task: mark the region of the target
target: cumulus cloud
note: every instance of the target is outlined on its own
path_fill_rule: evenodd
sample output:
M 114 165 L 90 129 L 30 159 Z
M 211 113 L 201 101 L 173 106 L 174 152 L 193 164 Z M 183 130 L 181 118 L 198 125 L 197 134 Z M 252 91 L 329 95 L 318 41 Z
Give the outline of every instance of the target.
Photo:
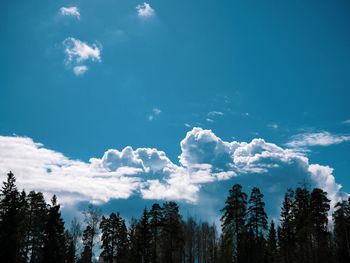
M 68 37 L 63 42 L 64 52 L 66 56 L 65 61 L 67 66 L 73 66 L 73 71 L 75 75 L 81 75 L 85 73 L 89 68 L 85 65 L 81 64 L 87 61 L 97 62 L 101 62 L 101 50 L 102 48 L 100 44 L 95 43 L 90 45 L 87 43 L 72 37 Z
M 80 13 L 79 8 L 75 6 L 70 6 L 72 7 L 61 7 L 60 10 L 60 15 L 62 16 L 66 16 L 77 17 L 75 18 L 80 19 Z
M 294 148 L 300 148 L 312 146 L 327 146 L 335 144 L 339 144 L 348 141 L 350 141 L 350 135 L 342 135 L 332 134 L 326 131 L 310 133 L 305 133 L 299 134 L 292 136 L 290 141 L 285 144 L 289 147 Z
M 136 9 L 139 17 L 151 17 L 155 15 L 155 10 L 151 7 L 149 3 L 143 2 L 145 3 L 136 6 Z
M 0 136 L 0 173 L 3 178 L 10 169 L 17 175 L 19 185 L 27 190 L 34 189 L 50 194 L 57 193 L 61 202 L 72 203 L 83 201 L 92 201 L 96 203 L 102 203 L 114 199 L 125 199 L 137 194 L 144 199 L 180 200 L 191 203 L 200 203 L 204 200 L 215 199 L 219 195 L 226 195 L 227 189 L 219 187 L 240 183 L 246 187 L 257 186 L 275 203 L 281 201 L 286 190 L 306 181 L 312 186 L 320 187 L 328 192 L 333 203 L 342 197 L 341 186 L 335 180 L 332 167 L 310 163 L 308 158 L 292 150 L 285 149 L 262 139 L 256 138 L 249 142 L 226 141 L 218 137 L 211 131 L 196 127 L 189 131 L 180 143 L 181 151 L 178 164 L 173 163 L 167 156 L 165 152 L 152 148 L 140 148 L 134 149 L 129 146 L 121 150 L 111 149 L 107 150 L 101 158 L 92 158 L 87 162 L 71 159 L 58 152 L 48 149 L 29 138 Z

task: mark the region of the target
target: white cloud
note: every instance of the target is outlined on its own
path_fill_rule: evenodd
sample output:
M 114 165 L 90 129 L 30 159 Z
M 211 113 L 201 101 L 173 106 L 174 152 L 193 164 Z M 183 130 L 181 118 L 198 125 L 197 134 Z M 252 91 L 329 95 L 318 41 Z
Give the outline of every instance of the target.
M 272 124 L 268 124 L 268 126 L 269 128 L 278 129 L 279 127 L 280 126 L 276 123 L 270 123 Z
M 139 17 L 150 17 L 155 15 L 155 11 L 148 3 L 144 2 L 145 3 L 136 6 L 136 9 Z
M 152 111 L 152 115 L 151 113 L 148 117 L 149 122 L 150 121 L 154 120 L 155 117 L 159 115 L 160 115 L 161 111 L 159 108 L 153 108 Z
M 350 141 L 350 135 L 340 135 L 332 134 L 326 131 L 310 133 L 305 133 L 299 134 L 292 136 L 290 141 L 285 144 L 289 147 L 294 148 L 301 148 L 311 146 L 327 146 L 335 144 L 339 144 L 343 142 Z
M 225 114 L 223 112 L 219 111 L 211 111 L 206 115 L 210 117 L 218 116 L 222 116 Z
M 206 118 L 207 123 L 208 122 L 212 122 L 210 123 L 214 122 L 214 120 L 209 118 Z
M 350 124 L 350 119 L 343 121 L 342 124 L 347 124 L 345 125 Z
M 73 67 L 73 71 L 75 75 L 83 75 L 88 69 L 89 68 L 85 65 L 81 65 Z
M 92 201 L 96 203 L 106 202 L 112 199 L 125 199 L 138 194 L 145 199 L 165 199 L 180 200 L 192 203 L 201 202 L 205 200 L 218 198 L 217 193 L 224 194 L 219 188 L 220 182 L 229 180 L 226 184 L 240 183 L 246 187 L 257 186 L 265 193 L 266 198 L 271 198 L 271 202 L 280 202 L 286 189 L 306 180 L 313 186 L 319 187 L 328 192 L 333 203 L 342 196 L 341 187 L 335 180 L 332 168 L 318 164 L 311 164 L 308 158 L 292 150 L 282 148 L 276 145 L 257 138 L 249 142 L 227 142 L 215 135 L 212 131 L 199 128 L 193 128 L 180 143 L 181 151 L 179 158 L 179 165 L 175 164 L 167 157 L 165 152 L 152 148 L 140 148 L 134 149 L 129 146 L 120 151 L 113 149 L 107 150 L 101 158 L 92 158 L 87 162 L 70 159 L 62 154 L 46 148 L 29 138 L 0 136 L 0 178 L 3 179 L 8 171 L 12 170 L 18 179 L 19 186 L 29 190 L 34 189 L 49 194 L 57 193 L 62 203 L 75 203 L 81 201 Z M 279 206 L 275 203 L 274 209 Z M 212 190 L 207 189 L 212 185 Z
M 80 19 L 80 15 L 79 8 L 74 6 L 70 7 L 61 7 L 60 10 L 60 15 L 64 16 L 68 16 L 77 17 L 75 18 Z
M 66 60 L 69 63 L 73 62 L 78 63 L 80 63 L 90 59 L 90 60 L 95 61 L 101 61 L 101 48 L 98 47 L 97 44 L 88 45 L 87 43 L 71 37 L 64 39 L 63 44 L 65 49 L 65 53 L 67 57 Z
M 64 39 L 63 43 L 64 51 L 66 55 L 65 61 L 67 66 L 73 66 L 73 71 L 75 75 L 81 75 L 85 73 L 89 68 L 85 65 L 81 64 L 89 60 L 95 62 L 101 62 L 101 50 L 102 48 L 100 44 L 98 45 L 95 43 L 90 45 L 85 42 L 79 40 L 72 37 Z

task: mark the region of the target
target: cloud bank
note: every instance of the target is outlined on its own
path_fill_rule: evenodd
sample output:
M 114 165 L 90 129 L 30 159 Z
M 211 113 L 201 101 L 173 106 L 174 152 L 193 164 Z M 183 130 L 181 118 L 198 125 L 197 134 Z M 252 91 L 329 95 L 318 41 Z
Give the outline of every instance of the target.
M 227 142 L 218 137 L 210 130 L 205 130 L 201 128 L 193 128 L 180 143 L 181 151 L 177 165 L 167 157 L 165 152 L 152 148 L 140 148 L 134 149 L 129 146 L 121 150 L 111 149 L 107 150 L 101 158 L 92 158 L 87 162 L 71 159 L 58 152 L 49 149 L 27 137 L 0 136 L 0 176 L 4 181 L 7 171 L 12 170 L 18 179 L 19 186 L 28 190 L 34 189 L 43 192 L 48 195 L 57 194 L 62 203 L 73 204 L 82 201 L 88 201 L 96 203 L 105 203 L 112 199 L 126 199 L 133 196 L 139 196 L 144 199 L 161 200 L 176 200 L 195 204 L 202 202 L 201 199 L 215 198 L 219 185 L 232 185 L 236 183 L 242 183 L 245 187 L 257 186 L 261 187 L 266 196 L 281 199 L 287 188 L 295 186 L 306 181 L 312 186 L 317 186 L 327 191 L 333 203 L 342 198 L 341 187 L 335 180 L 332 168 L 318 164 L 311 164 L 308 158 L 294 151 L 282 148 L 259 138 L 254 139 L 250 142 Z M 207 190 L 207 195 L 203 194 L 203 189 Z

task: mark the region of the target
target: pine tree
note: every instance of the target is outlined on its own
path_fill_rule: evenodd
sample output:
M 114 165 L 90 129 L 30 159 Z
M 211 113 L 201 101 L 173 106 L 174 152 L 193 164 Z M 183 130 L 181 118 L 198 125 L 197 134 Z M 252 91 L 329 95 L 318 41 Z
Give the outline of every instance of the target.
M 159 240 L 160 238 L 163 221 L 163 209 L 159 204 L 155 203 L 156 204 L 153 204 L 151 209 L 149 213 L 150 217 L 150 221 L 151 239 L 151 250 L 152 248 L 151 255 L 151 262 L 154 263 L 159 263 L 160 261 L 160 245 Z
M 228 248 L 222 248 L 226 253 L 226 257 L 229 257 L 229 261 L 237 262 L 238 260 L 239 249 L 242 245 L 240 244 L 242 235 L 245 230 L 245 221 L 247 201 L 247 196 L 242 190 L 242 185 L 236 184 L 229 190 L 229 195 L 225 203 L 225 207 L 221 210 L 223 214 L 221 218 L 222 224 L 223 239 L 222 242 L 223 242 L 222 246 L 226 246 Z
M 162 253 L 163 260 L 160 262 L 165 262 L 172 263 L 179 262 L 182 260 L 184 244 L 183 224 L 181 215 L 179 213 L 179 207 L 175 202 L 171 201 L 163 204 L 164 210 L 163 224 L 162 231 Z
M 94 236 L 95 234 L 90 225 L 87 225 L 84 231 L 83 232 L 82 238 L 83 246 L 83 250 L 80 258 L 78 262 L 81 263 L 90 263 L 92 262 L 93 250 L 92 252 L 93 246 L 93 242 Z
M 75 246 L 72 234 L 67 230 L 65 232 L 65 245 L 64 250 L 65 248 L 64 262 L 67 263 L 74 263 L 76 260 L 76 255 Z
M 115 261 L 120 262 L 126 262 L 127 258 L 127 248 L 128 244 L 127 235 L 127 231 L 124 219 L 122 219 L 119 213 L 116 214 L 112 212 L 108 218 L 103 217 L 100 224 L 100 228 L 102 232 L 102 236 L 101 241 L 102 241 L 101 250 L 102 248 L 101 256 L 105 262 L 111 263 Z
M 350 262 L 350 197 L 348 201 L 343 200 L 337 203 L 335 207 L 335 210 L 333 214 L 334 228 L 334 232 L 336 251 L 337 259 L 339 263 L 346 263 Z
M 19 212 L 21 207 L 20 195 L 15 184 L 16 179 L 13 173 L 9 172 L 7 175 L 7 180 L 3 182 L 3 186 L 0 193 L 0 258 L 0 262 L 16 262 L 20 261 L 19 252 L 21 248 L 20 231 L 19 232 L 20 224 Z
M 31 191 L 28 195 L 28 208 L 26 217 L 27 219 L 26 247 L 26 255 L 30 256 L 30 262 L 33 263 L 42 262 L 43 250 L 44 237 L 46 224 L 48 213 L 48 206 L 46 202 L 42 193 L 40 192 Z
M 65 258 L 65 245 L 64 228 L 64 224 L 60 211 L 60 206 L 57 202 L 55 194 L 52 199 L 52 204 L 49 208 L 47 220 L 45 228 L 44 240 L 43 247 L 43 262 L 58 263 L 63 263 Z
M 310 262 L 312 257 L 312 241 L 311 228 L 312 230 L 311 222 L 310 199 L 310 194 L 309 190 L 305 187 L 298 187 L 295 192 L 295 203 L 293 212 L 295 220 L 295 226 L 296 248 L 296 260 L 300 263 L 306 262 Z
M 296 244 L 295 238 L 296 240 L 295 233 L 295 219 L 293 211 L 295 211 L 294 207 L 295 203 L 295 194 L 293 190 L 289 189 L 285 195 L 281 211 L 281 226 L 278 239 L 279 241 L 280 255 L 282 262 L 289 263 L 295 262 L 295 248 Z
M 318 188 L 314 188 L 311 193 L 310 202 L 310 219 L 311 223 L 312 239 L 313 261 L 318 263 L 327 262 L 331 262 L 332 258 L 330 243 L 330 234 L 328 231 L 328 214 L 330 207 L 330 201 L 327 197 L 327 193 L 322 190 Z
M 275 227 L 274 221 L 271 221 L 271 222 L 268 234 L 267 245 L 267 262 L 272 263 L 277 262 L 277 233 Z
M 251 192 L 250 198 L 248 202 L 248 209 L 247 213 L 248 217 L 247 222 L 247 227 L 251 229 L 252 229 L 255 239 L 257 240 L 262 233 L 268 228 L 267 215 L 264 209 L 265 205 L 263 201 L 263 194 L 261 193 L 259 188 L 254 187 Z
M 145 208 L 143 212 L 143 214 L 139 223 L 137 226 L 137 231 L 139 234 L 139 241 L 141 253 L 141 263 L 149 263 L 151 259 L 151 238 L 152 240 L 151 232 L 149 214 L 146 208 Z

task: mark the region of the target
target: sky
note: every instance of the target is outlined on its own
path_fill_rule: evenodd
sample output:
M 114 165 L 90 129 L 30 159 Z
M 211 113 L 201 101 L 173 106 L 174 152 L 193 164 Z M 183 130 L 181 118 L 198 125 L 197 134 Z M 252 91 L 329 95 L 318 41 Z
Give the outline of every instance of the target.
M 126 217 L 138 216 L 143 208 L 154 202 L 178 200 L 185 214 L 193 214 L 208 220 L 217 220 L 229 188 L 240 182 L 248 193 L 254 185 L 262 188 L 270 217 L 278 218 L 278 207 L 286 189 L 306 182 L 313 187 L 320 187 L 328 192 L 333 203 L 350 193 L 349 167 L 350 159 L 350 34 L 350 2 L 345 0 L 325 1 L 245 1 L 223 0 L 218 1 L 160 0 L 149 1 L 95 0 L 73 1 L 16 0 L 0 2 L 0 180 L 5 180 L 7 171 L 14 170 L 19 186 L 28 190 L 36 189 L 50 195 L 57 194 L 68 220 L 91 201 L 106 212 L 119 211 Z

